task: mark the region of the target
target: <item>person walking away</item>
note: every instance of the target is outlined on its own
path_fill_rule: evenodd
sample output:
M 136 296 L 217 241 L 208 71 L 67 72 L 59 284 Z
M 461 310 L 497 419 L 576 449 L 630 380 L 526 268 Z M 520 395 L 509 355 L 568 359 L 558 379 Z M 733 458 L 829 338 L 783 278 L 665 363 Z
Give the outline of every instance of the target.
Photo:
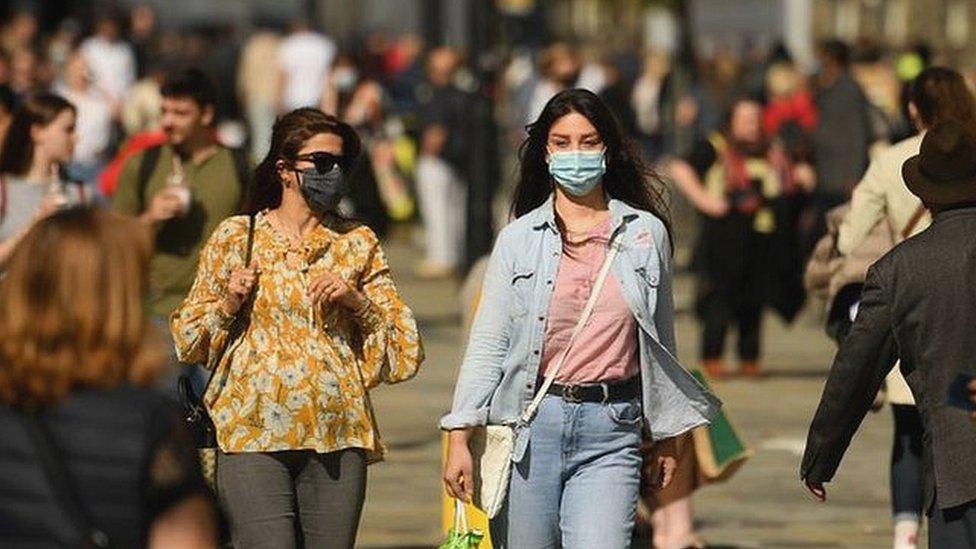
M 821 46 L 819 54 L 821 66 L 817 79 L 816 102 L 818 121 L 813 137 L 817 186 L 814 196 L 813 210 L 815 227 L 805 248 L 812 250 L 813 245 L 826 231 L 825 215 L 830 210 L 847 201 L 854 184 L 859 181 L 868 165 L 868 155 L 873 139 L 873 135 L 867 98 L 850 73 L 850 51 L 847 45 L 839 41 L 828 41 Z
M 825 483 L 830 481 L 888 372 L 897 361 L 921 413 L 923 429 L 924 509 L 929 517 L 929 547 L 976 548 L 976 435 L 965 411 L 945 405 L 950 383 L 960 369 L 972 372 L 971 360 L 976 351 L 970 328 L 976 320 L 976 241 L 970 237 L 976 229 L 976 143 L 970 129 L 952 120 L 937 123 L 926 132 L 918 153 L 903 164 L 902 175 L 909 188 L 933 213 L 933 223 L 926 231 L 898 245 L 868 270 L 861 301 L 851 333 L 842 341 L 811 425 L 799 476 L 817 499 L 826 500 Z
M 661 197 L 662 183 L 642 163 L 635 145 L 626 138 L 607 106 L 592 92 L 575 88 L 555 95 L 529 130 L 521 155 L 520 177 L 512 207 L 515 220 L 500 232 L 488 263 L 480 303 L 458 379 L 451 412 L 440 420 L 441 428 L 451 433 L 443 477 L 450 496 L 468 500 L 474 491 L 472 454 L 467 444 L 473 430 L 486 424 L 514 426 L 516 436 L 506 502 L 491 522 L 492 543 L 499 548 L 557 547 L 618 549 L 630 546 L 641 480 L 641 445 L 645 436 L 666 447 L 652 465 L 658 485 L 667 485 L 674 468 L 673 438 L 709 421 L 721 404 L 676 361 L 671 286 L 671 239 Z
M 33 226 L 12 257 L 0 283 L 0 435 L 0 546 L 11 547 L 131 547 L 204 549 L 216 546 L 215 510 L 200 471 L 197 454 L 176 405 L 149 387 L 164 361 L 160 338 L 142 308 L 152 242 L 138 222 L 113 213 L 86 207 L 75 207 L 57 212 Z
M 244 198 L 247 174 L 246 164 L 239 153 L 223 147 L 214 140 L 212 126 L 214 115 L 214 89 L 209 80 L 198 69 L 186 69 L 169 75 L 161 90 L 163 98 L 161 125 L 166 137 L 166 144 L 147 149 L 129 158 L 123 166 L 112 202 L 113 209 L 137 217 L 154 232 L 156 245 L 150 268 L 149 311 L 161 326 L 190 290 L 195 276 L 201 247 L 219 223 L 240 210 Z M 170 368 L 159 379 L 161 389 L 175 394 L 179 366 L 173 356 Z M 196 370 L 196 383 L 202 384 L 202 372 Z
M 901 166 L 909 158 L 917 154 L 927 129 L 937 123 L 949 120 L 956 121 L 976 132 L 976 101 L 958 72 L 944 67 L 932 67 L 925 70 L 910 84 L 908 98 L 908 111 L 919 133 L 894 145 L 876 156 L 862 180 L 854 190 L 850 209 L 839 226 L 836 249 L 842 254 L 851 254 L 865 239 L 878 222 L 888 222 L 897 243 L 926 229 L 931 224 L 931 216 L 920 199 L 909 191 L 901 175 Z M 895 521 L 895 549 L 914 548 L 922 510 L 922 424 L 910 390 L 897 367 L 886 377 L 884 393 L 891 404 L 895 422 L 895 437 L 892 451 L 891 482 L 893 514 Z
M 215 372 L 204 398 L 218 432 L 218 493 L 229 518 L 234 545 L 239 548 L 264 547 L 353 548 L 365 495 L 367 464 L 381 460 L 385 451 L 379 436 L 368 392 L 380 384 L 404 381 L 416 374 L 424 356 L 414 316 L 399 296 L 379 240 L 368 227 L 343 219 L 335 208 L 347 188 L 344 179 L 360 156 L 360 141 L 350 126 L 316 109 L 306 108 L 283 115 L 275 125 L 270 150 L 255 172 L 255 191 L 244 215 L 227 218 L 212 235 L 202 253 L 199 272 L 189 295 L 170 319 L 179 358 L 184 362 L 207 363 Z M 241 336 L 228 344 L 227 327 L 238 314 L 247 322 Z M 250 241 L 252 262 L 244 265 Z
M 762 312 L 772 297 L 769 290 L 778 274 L 773 265 L 775 232 L 794 230 L 782 216 L 777 216 L 777 202 L 786 191 L 795 188 L 809 188 L 813 185 L 808 171 L 797 170 L 781 147 L 764 136 L 761 121 L 761 106 L 754 99 L 742 98 L 733 102 L 723 132 L 712 134 L 708 140 L 700 140 L 687 158 L 673 161 L 669 167 L 677 186 L 700 213 L 701 229 L 693 260 L 693 268 L 699 277 L 696 309 L 702 322 L 702 345 L 700 354 L 703 368 L 712 378 L 720 378 L 728 374 L 724 358 L 725 335 L 733 322 L 738 332 L 738 353 L 741 374 L 748 376 L 760 375 Z
M 71 161 L 76 141 L 76 111 L 74 106 L 62 97 L 51 94 L 39 94 L 29 98 L 15 110 L 6 138 L 0 151 L 0 272 L 4 269 L 12 253 L 33 225 L 39 220 L 64 207 L 85 202 L 88 197 L 83 187 L 63 180 L 63 167 Z
M 297 108 L 318 106 L 321 102 L 326 78 L 337 51 L 335 44 L 330 38 L 312 29 L 310 23 L 304 19 L 297 19 L 292 24 L 291 32 L 281 42 L 278 50 L 277 65 L 280 71 L 279 84 L 279 112 L 287 112 Z
M 464 257 L 466 201 L 466 171 L 470 152 L 468 134 L 471 102 L 466 92 L 456 87 L 453 80 L 460 61 L 456 51 L 446 47 L 436 49 L 429 54 L 427 70 L 427 86 L 421 97 L 423 126 L 420 148 L 421 153 L 416 172 L 417 191 L 424 226 L 426 257 L 416 268 L 417 275 L 427 277 L 439 277 L 453 275 L 461 265 Z

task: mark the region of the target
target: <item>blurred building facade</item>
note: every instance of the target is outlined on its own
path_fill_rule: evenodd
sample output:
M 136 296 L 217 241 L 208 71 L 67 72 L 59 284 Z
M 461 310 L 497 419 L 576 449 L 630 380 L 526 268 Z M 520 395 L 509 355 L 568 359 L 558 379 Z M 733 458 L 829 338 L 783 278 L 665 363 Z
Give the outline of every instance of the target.
M 921 42 L 929 45 L 941 61 L 965 69 L 976 68 L 976 10 L 976 1 L 966 0 L 815 0 L 812 23 L 816 39 L 837 38 L 850 42 L 866 39 L 890 48 L 899 49 Z

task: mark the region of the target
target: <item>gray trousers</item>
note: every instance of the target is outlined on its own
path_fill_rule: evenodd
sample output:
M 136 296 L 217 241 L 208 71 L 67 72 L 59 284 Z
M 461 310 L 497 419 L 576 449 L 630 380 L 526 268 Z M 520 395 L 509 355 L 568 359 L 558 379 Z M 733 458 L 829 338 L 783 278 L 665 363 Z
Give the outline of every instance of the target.
M 941 509 L 937 507 L 933 509 L 929 518 L 929 549 L 976 549 L 976 500 L 960 506 L 948 509 Z
M 265 548 L 284 549 L 301 548 L 353 548 L 364 502 L 367 472 L 365 454 L 359 450 L 347 450 L 326 454 L 303 450 L 282 452 L 219 454 L 217 471 L 219 499 L 229 521 L 233 546 L 238 549 Z

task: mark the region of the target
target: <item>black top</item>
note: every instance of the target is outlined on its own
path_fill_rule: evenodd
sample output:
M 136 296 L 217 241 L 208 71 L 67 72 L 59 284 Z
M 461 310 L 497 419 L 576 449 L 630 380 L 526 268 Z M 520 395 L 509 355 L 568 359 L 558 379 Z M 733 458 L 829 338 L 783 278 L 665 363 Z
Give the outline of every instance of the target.
M 802 478 L 820 482 L 830 481 L 885 377 L 899 358 L 900 368 L 916 400 L 925 430 L 923 459 L 927 510 L 934 500 L 943 510 L 976 500 L 976 431 L 965 411 L 946 405 L 949 386 L 958 372 L 976 373 L 976 338 L 973 332 L 976 320 L 976 207 L 938 213 L 929 229 L 899 245 L 869 269 L 855 323 L 840 347 L 810 429 L 801 469 Z
M 718 154 L 715 148 L 708 139 L 699 139 L 694 142 L 690 152 L 683 158 L 693 169 L 700 179 L 704 179 L 707 173 L 718 159 Z
M 124 386 L 110 391 L 83 390 L 39 415 L 51 434 L 72 478 L 72 482 L 93 525 L 107 534 L 113 547 L 144 547 L 149 528 L 157 517 L 188 496 L 206 493 L 195 449 L 190 441 L 175 403 L 148 389 Z M 0 547 L 55 547 L 78 546 L 77 531 L 55 498 L 54 490 L 41 468 L 37 450 L 29 438 L 20 413 L 4 405 L 0 410 Z
M 469 131 L 472 119 L 472 110 L 474 105 L 468 93 L 452 85 L 446 86 L 431 86 L 422 96 L 422 120 L 424 128 L 433 125 L 440 125 L 445 129 L 447 136 L 444 147 L 440 154 L 441 158 L 448 163 L 462 174 L 466 172 L 470 143 Z

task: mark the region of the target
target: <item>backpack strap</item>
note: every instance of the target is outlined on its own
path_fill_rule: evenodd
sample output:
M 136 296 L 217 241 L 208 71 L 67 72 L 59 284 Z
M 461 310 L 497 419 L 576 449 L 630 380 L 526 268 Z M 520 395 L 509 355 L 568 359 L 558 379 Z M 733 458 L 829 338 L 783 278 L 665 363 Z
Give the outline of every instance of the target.
M 141 214 L 146 208 L 146 198 L 145 194 L 148 186 L 149 181 L 158 163 L 162 150 L 163 145 L 156 145 L 145 150 L 139 164 L 137 180 L 138 184 L 137 190 L 138 210 Z
M 110 544 L 107 534 L 94 526 L 81 501 L 74 482 L 61 454 L 55 445 L 52 434 L 39 416 L 31 412 L 22 412 L 20 416 L 28 437 L 35 448 L 42 468 L 55 497 L 55 504 L 65 512 L 87 546 L 99 548 L 109 548 Z
M 901 236 L 902 240 L 907 239 L 921 220 L 927 209 L 924 204 L 920 204 L 913 214 L 906 226 L 902 229 Z

